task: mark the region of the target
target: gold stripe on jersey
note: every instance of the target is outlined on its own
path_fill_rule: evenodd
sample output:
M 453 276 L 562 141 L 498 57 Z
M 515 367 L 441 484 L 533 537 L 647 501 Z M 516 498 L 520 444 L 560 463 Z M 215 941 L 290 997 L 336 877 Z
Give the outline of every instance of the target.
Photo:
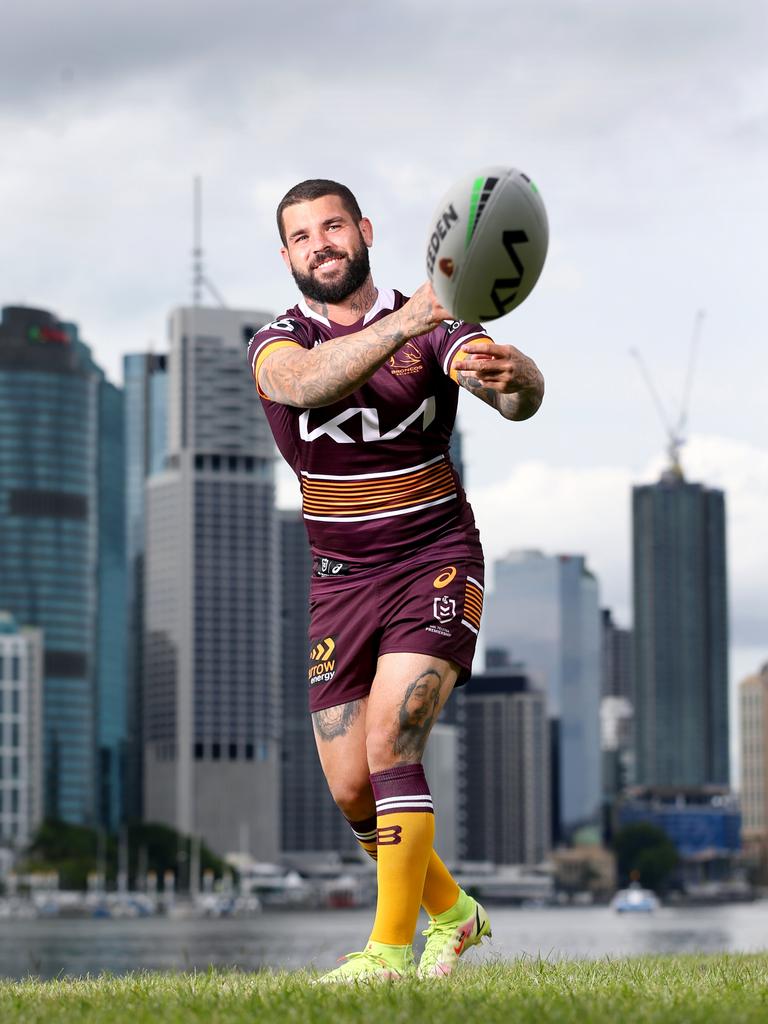
M 464 624 L 469 626 L 476 632 L 480 627 L 483 604 L 483 589 L 481 585 L 471 577 L 468 577 L 465 585 L 464 606 Z
M 271 354 L 278 349 L 285 347 L 293 347 L 302 348 L 296 341 L 290 339 L 276 338 L 265 343 L 258 353 L 253 366 L 253 375 L 259 395 L 267 400 L 271 400 L 269 395 L 264 392 L 259 385 L 258 376 L 260 368 L 266 356 Z
M 456 495 L 454 477 L 447 461 L 441 457 L 432 463 L 394 474 L 367 474 L 364 478 L 324 477 L 302 473 L 303 514 L 306 519 L 335 522 L 370 520 L 413 512 L 454 499 Z
M 464 352 L 461 346 L 463 343 L 476 342 L 487 342 L 491 344 L 495 344 L 491 338 L 483 335 L 478 335 L 467 338 L 463 338 L 456 351 L 451 358 L 449 366 L 449 375 L 451 379 L 458 383 L 458 379 L 457 375 L 460 368 L 459 364 L 473 354 Z

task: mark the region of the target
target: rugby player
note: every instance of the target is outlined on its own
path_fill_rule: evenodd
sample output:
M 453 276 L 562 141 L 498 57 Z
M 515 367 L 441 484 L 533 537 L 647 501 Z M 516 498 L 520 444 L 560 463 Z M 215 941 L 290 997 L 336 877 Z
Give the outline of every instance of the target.
M 448 453 L 461 385 L 510 420 L 526 420 L 539 409 L 545 387 L 536 363 L 511 345 L 494 345 L 481 326 L 454 320 L 425 283 L 409 299 L 397 291 L 374 286 L 368 260 L 374 230 L 347 186 L 319 178 L 295 185 L 276 210 L 283 258 L 301 294 L 301 302 L 255 334 L 248 348 L 251 367 L 277 446 L 300 480 L 303 514 L 313 555 L 310 601 L 309 704 L 320 761 L 331 792 L 362 848 L 377 860 L 378 900 L 369 943 L 320 980 L 345 981 L 404 977 L 415 971 L 412 946 L 420 904 L 430 916 L 426 945 L 417 970 L 422 977 L 449 976 L 462 953 L 491 933 L 488 916 L 477 902 L 461 890 L 433 848 L 435 813 L 421 761 L 429 733 L 452 689 L 468 680 L 482 611 L 484 559 L 472 513 Z

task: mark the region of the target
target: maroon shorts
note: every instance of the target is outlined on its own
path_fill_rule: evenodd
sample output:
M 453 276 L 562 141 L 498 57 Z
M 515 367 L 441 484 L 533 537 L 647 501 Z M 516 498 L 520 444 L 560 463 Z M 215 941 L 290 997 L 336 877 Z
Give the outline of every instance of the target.
M 463 685 L 469 678 L 482 612 L 484 571 L 482 550 L 478 541 L 451 536 L 433 544 L 406 560 L 380 567 L 358 566 L 329 559 L 316 558 L 310 593 L 309 709 L 313 712 L 366 697 L 370 691 L 379 655 L 390 653 L 422 653 L 457 663 L 461 669 L 457 685 Z

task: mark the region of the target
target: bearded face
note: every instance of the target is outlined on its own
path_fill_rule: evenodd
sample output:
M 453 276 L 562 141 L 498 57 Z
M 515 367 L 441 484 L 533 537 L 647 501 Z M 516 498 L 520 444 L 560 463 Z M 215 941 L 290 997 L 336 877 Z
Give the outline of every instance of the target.
M 300 292 L 307 298 L 320 303 L 335 304 L 343 301 L 364 283 L 370 272 L 370 265 L 368 249 L 358 229 L 358 244 L 350 252 L 330 245 L 312 257 L 308 271 L 304 272 L 291 260 L 291 273 Z

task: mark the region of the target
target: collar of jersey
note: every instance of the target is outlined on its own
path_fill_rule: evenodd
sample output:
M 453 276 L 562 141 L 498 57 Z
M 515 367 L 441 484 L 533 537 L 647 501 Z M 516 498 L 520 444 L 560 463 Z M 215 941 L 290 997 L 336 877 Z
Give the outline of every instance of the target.
M 365 326 L 375 318 L 378 314 L 384 310 L 391 311 L 394 309 L 395 297 L 393 290 L 379 288 L 375 303 L 365 315 L 363 319 L 363 326 Z M 306 302 L 304 298 L 301 298 L 298 305 L 304 315 L 314 320 L 327 326 L 331 323 L 328 318 L 322 316 L 311 309 Z

